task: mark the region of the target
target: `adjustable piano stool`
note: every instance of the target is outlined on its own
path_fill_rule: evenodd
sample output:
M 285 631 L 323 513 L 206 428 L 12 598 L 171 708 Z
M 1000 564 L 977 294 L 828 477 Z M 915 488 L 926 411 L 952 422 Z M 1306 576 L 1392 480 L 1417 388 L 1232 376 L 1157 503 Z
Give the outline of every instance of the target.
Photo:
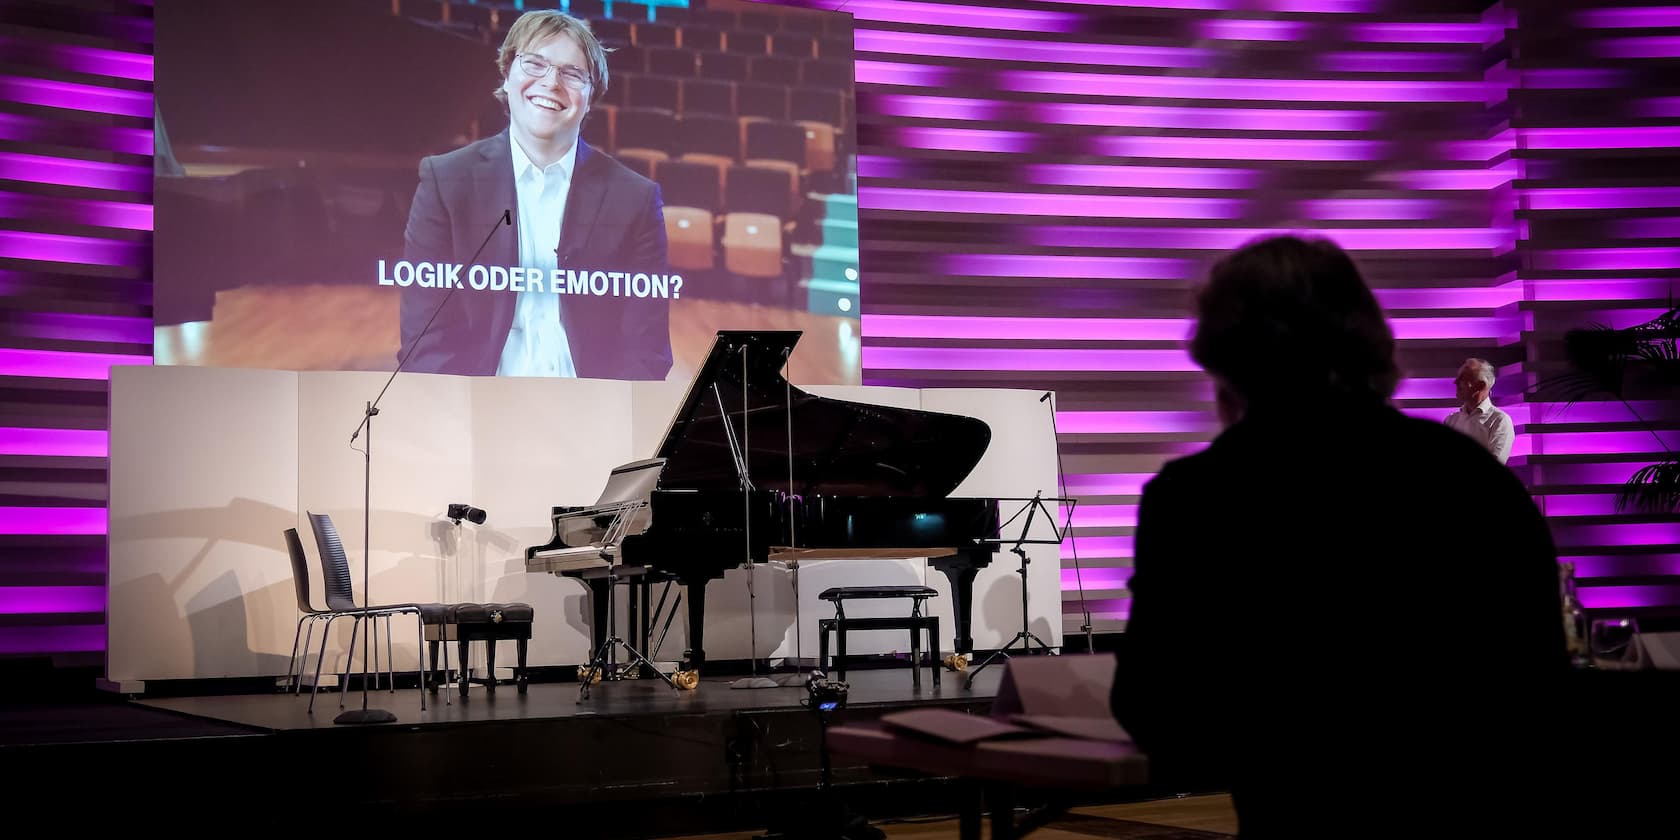
M 486 690 L 493 692 L 496 684 L 495 671 L 496 642 L 510 639 L 517 643 L 517 664 L 514 670 L 514 680 L 519 694 L 526 694 L 528 685 L 527 652 L 534 619 L 534 608 L 527 603 L 449 604 L 441 639 L 429 638 L 432 662 L 436 663 L 439 643 L 458 642 L 461 676 L 458 682 L 460 695 L 467 698 L 470 678 L 469 644 L 474 641 L 486 641 Z M 435 692 L 441 681 L 434 678 L 430 688 Z
M 936 616 L 923 613 L 923 605 L 926 599 L 937 594 L 937 590 L 926 586 L 895 585 L 868 587 L 835 587 L 824 591 L 818 596 L 835 604 L 836 618 L 819 620 L 819 647 L 818 668 L 827 669 L 830 631 L 835 633 L 837 640 L 835 670 L 838 678 L 844 680 L 847 651 L 846 633 L 851 630 L 876 630 L 897 629 L 910 631 L 910 646 L 914 689 L 920 690 L 921 684 L 920 632 L 927 633 L 930 667 L 935 688 L 940 685 L 940 660 L 938 642 L 938 620 Z M 907 598 L 912 600 L 910 615 L 906 617 L 892 617 L 848 618 L 844 613 L 845 601 L 856 599 L 888 599 Z

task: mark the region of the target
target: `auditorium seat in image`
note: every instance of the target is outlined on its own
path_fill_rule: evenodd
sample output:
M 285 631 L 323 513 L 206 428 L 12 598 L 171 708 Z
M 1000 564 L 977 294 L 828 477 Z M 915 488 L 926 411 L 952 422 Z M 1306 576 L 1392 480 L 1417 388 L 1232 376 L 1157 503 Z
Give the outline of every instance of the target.
M 744 83 L 737 86 L 737 110 L 740 116 L 774 120 L 786 120 L 788 115 L 789 90 L 785 83 L 779 84 Z
M 661 110 L 674 114 L 681 111 L 680 87 L 678 79 L 669 77 L 640 74 L 627 77 L 626 105 L 632 108 Z
M 693 77 L 696 71 L 696 57 L 693 50 L 679 47 L 655 47 L 647 51 L 647 71 L 657 75 L 686 79 Z
M 732 118 L 736 114 L 734 84 L 727 81 L 703 79 L 684 79 L 681 84 L 682 114 L 685 119 L 692 114 L 703 114 L 726 115 Z
M 767 54 L 768 44 L 768 36 L 762 33 L 737 29 L 727 32 L 725 36 L 725 51 L 731 53 L 746 56 L 758 56 Z
M 683 24 L 679 31 L 679 43 L 682 48 L 695 52 L 708 51 L 723 51 L 723 29 L 692 23 Z
M 678 31 L 676 26 L 667 23 L 639 21 L 633 26 L 633 40 L 636 45 L 644 48 L 657 47 L 675 47 L 678 43 Z
M 708 52 L 698 52 L 699 74 L 701 78 L 742 82 L 748 79 L 748 64 L 747 57 L 725 52 Z

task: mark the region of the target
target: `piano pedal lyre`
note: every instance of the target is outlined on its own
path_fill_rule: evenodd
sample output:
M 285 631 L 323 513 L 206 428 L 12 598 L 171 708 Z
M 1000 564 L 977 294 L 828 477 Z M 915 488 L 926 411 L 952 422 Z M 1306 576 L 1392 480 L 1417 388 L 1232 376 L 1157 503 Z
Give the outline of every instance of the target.
M 963 672 L 967 670 L 969 660 L 967 656 L 963 654 L 954 653 L 945 657 L 942 661 L 947 670 L 954 672 Z
M 698 686 L 699 674 L 698 670 L 676 670 L 671 675 L 672 682 L 680 689 L 685 690 L 696 690 Z
M 581 665 L 577 667 L 577 678 L 580 683 L 587 677 L 589 677 L 592 669 L 590 665 Z M 591 684 L 595 684 L 601 682 L 604 674 L 604 669 L 600 668 L 594 668 L 593 679 L 589 679 Z

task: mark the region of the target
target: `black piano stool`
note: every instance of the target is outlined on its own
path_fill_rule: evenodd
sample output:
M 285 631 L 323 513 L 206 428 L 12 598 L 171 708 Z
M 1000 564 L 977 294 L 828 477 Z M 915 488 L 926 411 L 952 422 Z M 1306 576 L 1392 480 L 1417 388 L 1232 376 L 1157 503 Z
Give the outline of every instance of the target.
M 846 635 L 849 630 L 910 630 L 910 646 L 914 689 L 920 690 L 921 684 L 920 634 L 926 632 L 934 687 L 940 686 L 940 663 L 937 616 L 923 614 L 923 605 L 926 599 L 937 594 L 937 590 L 926 586 L 899 585 L 866 587 L 837 587 L 824 590 L 818 597 L 835 603 L 835 618 L 819 620 L 819 668 L 827 669 L 830 631 L 836 634 L 836 670 L 838 679 L 844 680 L 847 652 Z M 848 618 L 843 611 L 846 600 L 908 598 L 912 600 L 911 615 L 903 617 Z
M 459 659 L 462 671 L 458 684 L 460 695 L 466 697 L 471 679 L 469 668 L 469 644 L 474 641 L 486 641 L 487 691 L 493 692 L 495 687 L 495 650 L 497 640 L 514 640 L 517 644 L 517 664 L 513 674 L 518 694 L 526 694 L 528 685 L 527 650 L 532 631 L 534 608 L 526 603 L 449 604 L 442 642 L 457 641 L 459 646 Z M 439 640 L 429 640 L 432 662 L 436 664 Z M 434 676 L 430 689 L 436 691 L 441 681 Z

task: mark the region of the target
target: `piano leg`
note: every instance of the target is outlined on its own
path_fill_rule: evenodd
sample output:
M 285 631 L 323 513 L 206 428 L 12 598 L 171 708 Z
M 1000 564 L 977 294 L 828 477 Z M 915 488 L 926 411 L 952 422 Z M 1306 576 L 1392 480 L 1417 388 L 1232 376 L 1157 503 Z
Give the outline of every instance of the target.
M 703 645 L 705 610 L 705 592 L 708 581 L 704 579 L 694 583 L 680 580 L 687 590 L 688 600 L 688 648 L 685 652 L 682 670 L 699 672 L 703 668 L 705 660 Z
M 973 584 L 979 569 L 968 557 L 958 555 L 954 557 L 936 558 L 930 561 L 932 566 L 945 574 L 952 588 L 955 638 L 953 643 L 955 654 L 966 656 L 972 652 L 971 619 L 973 596 Z
M 608 620 L 608 600 L 612 595 L 609 579 L 604 576 L 584 579 L 591 591 L 592 625 L 592 640 L 591 651 L 601 650 L 609 633 Z

